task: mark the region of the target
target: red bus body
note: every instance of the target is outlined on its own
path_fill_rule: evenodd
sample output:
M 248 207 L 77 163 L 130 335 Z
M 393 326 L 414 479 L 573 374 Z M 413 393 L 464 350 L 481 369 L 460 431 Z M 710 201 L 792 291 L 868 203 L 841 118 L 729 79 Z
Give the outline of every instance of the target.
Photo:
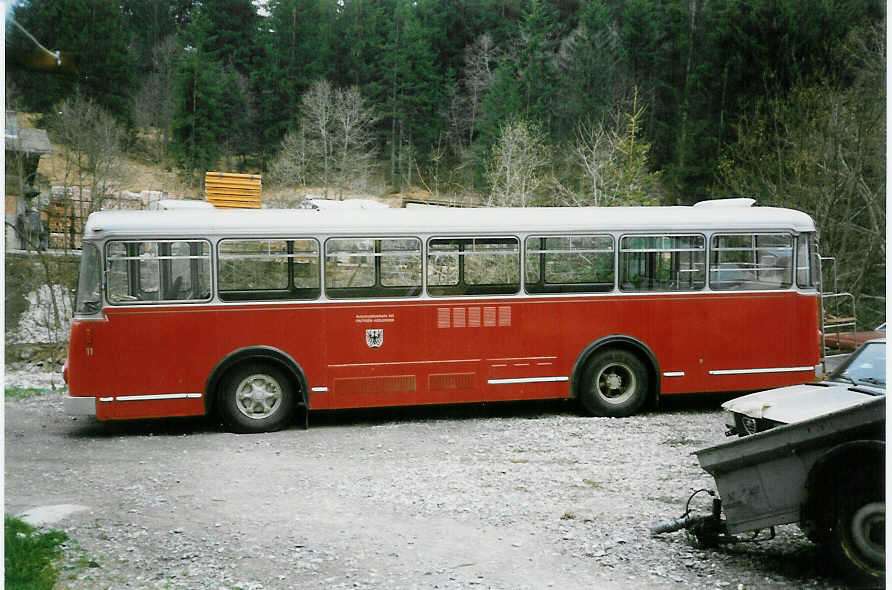
M 215 366 L 232 352 L 260 344 L 289 354 L 304 369 L 310 389 L 310 409 L 326 409 L 557 398 L 571 397 L 571 380 L 490 384 L 491 380 L 570 377 L 585 347 L 603 337 L 621 333 L 644 343 L 659 361 L 661 395 L 696 392 L 745 391 L 798 383 L 812 379 L 817 358 L 817 297 L 791 293 L 772 293 L 758 296 L 729 294 L 602 297 L 524 301 L 496 300 L 480 303 L 454 300 L 377 304 L 340 303 L 320 305 L 217 307 L 202 308 L 200 314 L 189 308 L 109 309 L 103 321 L 75 321 L 72 327 L 68 369 L 70 394 L 103 398 L 204 391 Z M 97 419 L 112 419 L 197 415 L 206 413 L 204 397 L 175 400 L 111 401 L 97 403 Z M 805 367 L 799 372 L 711 375 L 708 371 L 768 367 Z M 366 327 L 384 327 L 383 346 L 369 349 L 365 341 Z M 774 326 L 768 339 L 759 327 Z M 796 337 L 806 327 L 812 338 Z M 662 376 L 683 371 L 685 376 Z
M 185 304 L 105 306 L 98 315 L 73 321 L 66 373 L 71 398 L 94 397 L 97 419 L 104 420 L 202 415 L 213 408 L 217 369 L 242 350 L 272 350 L 294 362 L 310 410 L 575 397 L 586 353 L 606 338 L 633 348 L 647 358 L 656 395 L 702 392 L 750 391 L 813 380 L 818 357 L 819 293 L 794 289 L 761 292 L 601 293 L 545 296 L 429 297 L 379 301 L 322 300 L 318 301 Z M 379 346 L 371 346 L 367 340 L 368 329 L 381 329 Z

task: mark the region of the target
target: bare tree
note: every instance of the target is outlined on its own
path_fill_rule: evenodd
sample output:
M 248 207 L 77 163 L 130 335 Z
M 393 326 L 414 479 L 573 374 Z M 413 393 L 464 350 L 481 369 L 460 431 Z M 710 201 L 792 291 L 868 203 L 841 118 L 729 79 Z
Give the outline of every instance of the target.
M 492 150 L 487 176 L 490 187 L 490 193 L 487 204 L 491 206 L 510 206 L 525 207 L 533 205 L 540 196 L 539 192 L 547 183 L 547 169 L 549 158 L 544 135 L 537 125 L 520 120 L 505 124 L 501 127 L 499 137 Z
M 68 284 L 63 270 L 65 259 L 45 253 L 47 245 L 44 240 L 47 228 L 40 229 L 41 219 L 45 213 L 45 200 L 38 197 L 43 183 L 37 180 L 37 159 L 30 159 L 24 150 L 12 149 L 20 140 L 16 139 L 7 138 L 7 170 L 12 172 L 15 193 L 23 200 L 17 209 L 26 219 L 24 225 L 29 227 L 33 221 L 36 227 L 19 228 L 14 226 L 19 235 L 23 249 L 31 252 L 40 269 L 38 273 L 31 273 L 25 284 L 7 285 L 7 294 L 11 290 L 20 294 L 26 305 L 24 312 L 7 325 L 7 341 L 14 339 L 27 342 L 48 342 L 60 349 L 67 341 L 69 321 L 73 296 L 73 285 Z M 7 111 L 17 111 L 19 106 L 17 88 L 7 79 L 5 98 Z
M 499 56 L 493 41 L 489 34 L 483 34 L 465 49 L 465 65 L 463 82 L 468 94 L 466 100 L 466 118 L 463 125 L 466 127 L 468 146 L 473 142 L 478 117 L 483 99 L 493 80 L 496 63 Z
M 609 197 L 606 181 L 610 164 L 610 158 L 615 146 L 615 135 L 603 121 L 596 124 L 589 121 L 581 121 L 577 125 L 574 145 L 572 151 L 573 156 L 585 175 L 588 187 L 590 192 L 584 193 L 585 197 L 574 204 L 599 206 L 606 203 Z
M 364 186 L 375 161 L 376 149 L 372 129 L 377 119 L 371 108 L 367 106 L 357 87 L 353 86 L 346 89 L 335 90 L 332 108 L 333 138 L 333 149 L 338 158 L 336 176 L 337 180 L 338 196 L 342 200 L 344 189 L 353 185 Z
M 64 175 L 66 193 L 78 195 L 76 208 L 80 217 L 84 218 L 91 212 L 101 209 L 116 183 L 119 166 L 122 132 L 113 116 L 91 100 L 77 94 L 56 105 L 50 128 L 57 142 L 66 146 L 62 153 L 65 165 Z
M 323 186 L 324 196 L 328 198 L 328 190 L 331 185 L 332 170 L 334 163 L 334 131 L 332 123 L 333 95 L 331 84 L 325 80 L 315 81 L 301 99 L 302 109 L 301 126 L 305 135 L 312 166 L 318 170 L 318 177 Z
M 570 154 L 585 179 L 585 187 L 580 195 L 565 191 L 564 200 L 573 205 L 650 205 L 660 201 L 661 191 L 658 172 L 649 172 L 647 156 L 651 145 L 641 140 L 641 122 L 646 109 L 638 104 L 636 92 L 630 104 L 620 107 L 597 123 L 585 120 L 577 125 L 575 140 Z
M 375 163 L 376 149 L 372 127 L 377 119 L 355 85 L 344 89 L 334 89 L 325 79 L 314 83 L 302 99 L 303 112 L 298 127 L 285 135 L 279 151 L 269 168 L 270 183 L 281 185 L 302 185 L 318 181 L 323 187 L 324 196 L 328 197 L 329 189 L 336 189 L 339 198 L 343 198 L 345 189 L 364 186 Z
M 272 186 L 298 186 L 307 184 L 310 163 L 306 139 L 303 126 L 287 132 L 280 145 L 279 151 L 269 166 L 267 178 Z

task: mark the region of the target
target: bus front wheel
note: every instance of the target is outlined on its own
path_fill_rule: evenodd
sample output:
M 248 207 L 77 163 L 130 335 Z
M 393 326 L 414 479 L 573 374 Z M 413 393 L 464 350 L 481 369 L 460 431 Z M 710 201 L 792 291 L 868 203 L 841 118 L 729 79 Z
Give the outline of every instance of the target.
M 608 349 L 596 353 L 587 361 L 583 373 L 579 397 L 582 408 L 588 413 L 595 416 L 616 417 L 625 417 L 633 414 L 646 402 L 649 386 L 647 368 L 638 356 L 624 349 Z
M 295 393 L 292 385 L 282 370 L 270 365 L 253 363 L 239 366 L 229 373 L 223 384 L 221 406 L 223 418 L 228 427 L 234 432 L 247 433 L 269 432 L 281 429 L 292 415 L 295 404 Z

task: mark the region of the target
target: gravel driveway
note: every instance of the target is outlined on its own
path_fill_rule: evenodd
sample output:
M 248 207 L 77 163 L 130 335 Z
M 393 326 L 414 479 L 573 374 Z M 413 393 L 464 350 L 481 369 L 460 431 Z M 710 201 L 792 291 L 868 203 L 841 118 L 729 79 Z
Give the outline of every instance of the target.
M 819 553 L 794 526 L 779 527 L 776 540 L 709 551 L 691 547 L 680 532 L 651 539 L 647 526 L 680 515 L 691 490 L 715 485 L 690 452 L 724 440 L 717 402 L 675 404 L 659 412 L 621 420 L 578 417 L 566 403 L 546 403 L 364 411 L 312 415 L 310 428 L 259 435 L 233 435 L 208 420 L 172 420 L 106 424 L 64 416 L 60 393 L 41 397 L 5 403 L 5 511 L 16 515 L 38 506 L 77 505 L 84 507 L 54 524 L 72 537 L 64 560 L 62 588 L 381 588 L 615 589 L 634 588 L 835 588 L 841 583 L 822 570 Z M 706 511 L 708 498 L 696 504 Z

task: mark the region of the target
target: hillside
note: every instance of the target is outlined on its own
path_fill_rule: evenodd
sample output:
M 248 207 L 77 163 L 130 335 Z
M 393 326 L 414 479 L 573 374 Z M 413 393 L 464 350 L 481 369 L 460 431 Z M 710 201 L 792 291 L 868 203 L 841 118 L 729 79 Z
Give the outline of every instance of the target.
M 154 164 L 122 152 L 117 155 L 118 162 L 112 174 L 115 192 L 137 194 L 152 193 L 148 198 L 153 200 L 163 193 L 169 198 L 205 200 L 204 189 L 184 176 L 181 172 L 158 163 Z M 51 134 L 52 153 L 41 158 L 38 169 L 39 178 L 46 183 L 46 188 L 76 183 L 70 169 L 67 146 L 54 141 Z M 296 207 L 306 196 L 320 197 L 325 193 L 322 186 L 296 186 L 291 188 L 275 187 L 265 183 L 262 200 L 265 206 L 280 208 Z M 345 199 L 373 199 L 393 207 L 400 207 L 404 199 L 427 200 L 434 198 L 429 191 L 418 187 L 406 187 L 402 192 L 387 192 L 381 185 L 380 190 L 367 192 L 345 191 Z M 36 115 L 20 114 L 20 124 L 27 127 L 35 127 Z M 446 199 L 451 197 L 441 196 Z

